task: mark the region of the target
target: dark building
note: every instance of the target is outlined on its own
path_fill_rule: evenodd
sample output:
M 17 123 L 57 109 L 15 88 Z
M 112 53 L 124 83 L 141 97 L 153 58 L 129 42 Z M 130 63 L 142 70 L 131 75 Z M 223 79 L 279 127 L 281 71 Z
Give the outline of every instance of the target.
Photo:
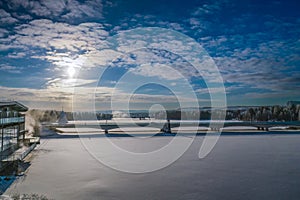
M 0 102 L 0 133 L 1 137 L 0 148 L 0 159 L 1 157 L 0 169 L 2 169 L 7 161 L 11 160 L 14 153 L 20 146 L 21 141 L 25 139 L 25 114 L 22 113 L 25 112 L 29 109 L 28 108 L 20 103 L 15 101 L 11 101 L 7 102 Z

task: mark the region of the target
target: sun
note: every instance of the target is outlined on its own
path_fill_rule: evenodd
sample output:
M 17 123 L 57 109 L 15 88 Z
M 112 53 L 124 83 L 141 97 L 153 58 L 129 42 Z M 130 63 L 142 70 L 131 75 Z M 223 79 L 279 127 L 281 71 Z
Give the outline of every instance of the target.
M 69 68 L 68 66 L 67 72 L 70 78 L 73 78 L 76 72 L 75 68 L 71 66 Z

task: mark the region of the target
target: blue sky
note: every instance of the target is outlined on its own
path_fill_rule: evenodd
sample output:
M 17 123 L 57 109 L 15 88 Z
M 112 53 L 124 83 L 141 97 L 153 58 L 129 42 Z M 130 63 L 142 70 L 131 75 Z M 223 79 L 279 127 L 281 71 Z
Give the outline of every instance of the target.
M 83 110 L 88 108 L 93 98 L 97 109 L 110 109 L 112 98 L 120 110 L 127 102 L 123 100 L 131 96 L 130 108 L 135 109 L 149 108 L 152 104 L 161 104 L 169 108 L 178 107 L 178 101 L 195 102 L 194 96 L 188 92 L 192 89 L 200 106 L 210 105 L 210 95 L 207 88 L 209 84 L 211 94 L 219 92 L 220 81 L 206 83 L 210 69 L 204 70 L 202 76 L 193 69 L 189 62 L 175 52 L 181 52 L 192 57 L 197 55 L 188 45 L 174 37 L 164 36 L 156 46 L 146 40 L 142 32 L 134 32 L 129 37 L 126 31 L 141 28 L 157 27 L 183 34 L 202 46 L 205 53 L 210 56 L 219 71 L 225 88 L 228 105 L 261 105 L 284 104 L 289 100 L 300 100 L 300 23 L 299 2 L 294 0 L 276 1 L 233 1 L 229 0 L 199 1 L 138 1 L 128 0 L 124 1 L 78 0 L 42 0 L 38 1 L 28 0 L 1 0 L 0 8 L 0 98 L 18 100 L 33 108 L 59 109 L 63 104 L 69 111 L 75 96 Z M 114 47 L 109 41 L 118 35 L 117 42 L 122 41 L 122 46 Z M 130 49 L 130 45 L 145 47 L 150 48 Z M 194 106 L 188 103 L 184 106 Z M 152 84 L 141 85 L 147 82 Z

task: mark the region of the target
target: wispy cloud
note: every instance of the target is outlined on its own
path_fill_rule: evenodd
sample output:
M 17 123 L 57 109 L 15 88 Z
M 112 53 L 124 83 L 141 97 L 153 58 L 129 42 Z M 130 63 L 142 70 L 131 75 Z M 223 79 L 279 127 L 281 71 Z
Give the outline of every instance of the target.
M 21 68 L 20 68 L 13 66 L 5 64 L 0 64 L 0 71 L 12 73 L 21 73 Z

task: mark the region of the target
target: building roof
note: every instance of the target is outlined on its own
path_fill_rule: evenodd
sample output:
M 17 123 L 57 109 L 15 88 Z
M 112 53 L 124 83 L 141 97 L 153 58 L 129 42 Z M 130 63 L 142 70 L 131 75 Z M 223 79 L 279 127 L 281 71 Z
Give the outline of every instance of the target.
M 57 121 L 58 124 L 63 125 L 68 123 L 68 120 L 65 112 L 62 110 Z
M 0 109 L 4 108 L 5 107 L 11 107 L 12 109 L 13 110 L 21 112 L 26 112 L 28 109 L 28 107 L 24 106 L 24 105 L 16 101 L 0 101 Z

